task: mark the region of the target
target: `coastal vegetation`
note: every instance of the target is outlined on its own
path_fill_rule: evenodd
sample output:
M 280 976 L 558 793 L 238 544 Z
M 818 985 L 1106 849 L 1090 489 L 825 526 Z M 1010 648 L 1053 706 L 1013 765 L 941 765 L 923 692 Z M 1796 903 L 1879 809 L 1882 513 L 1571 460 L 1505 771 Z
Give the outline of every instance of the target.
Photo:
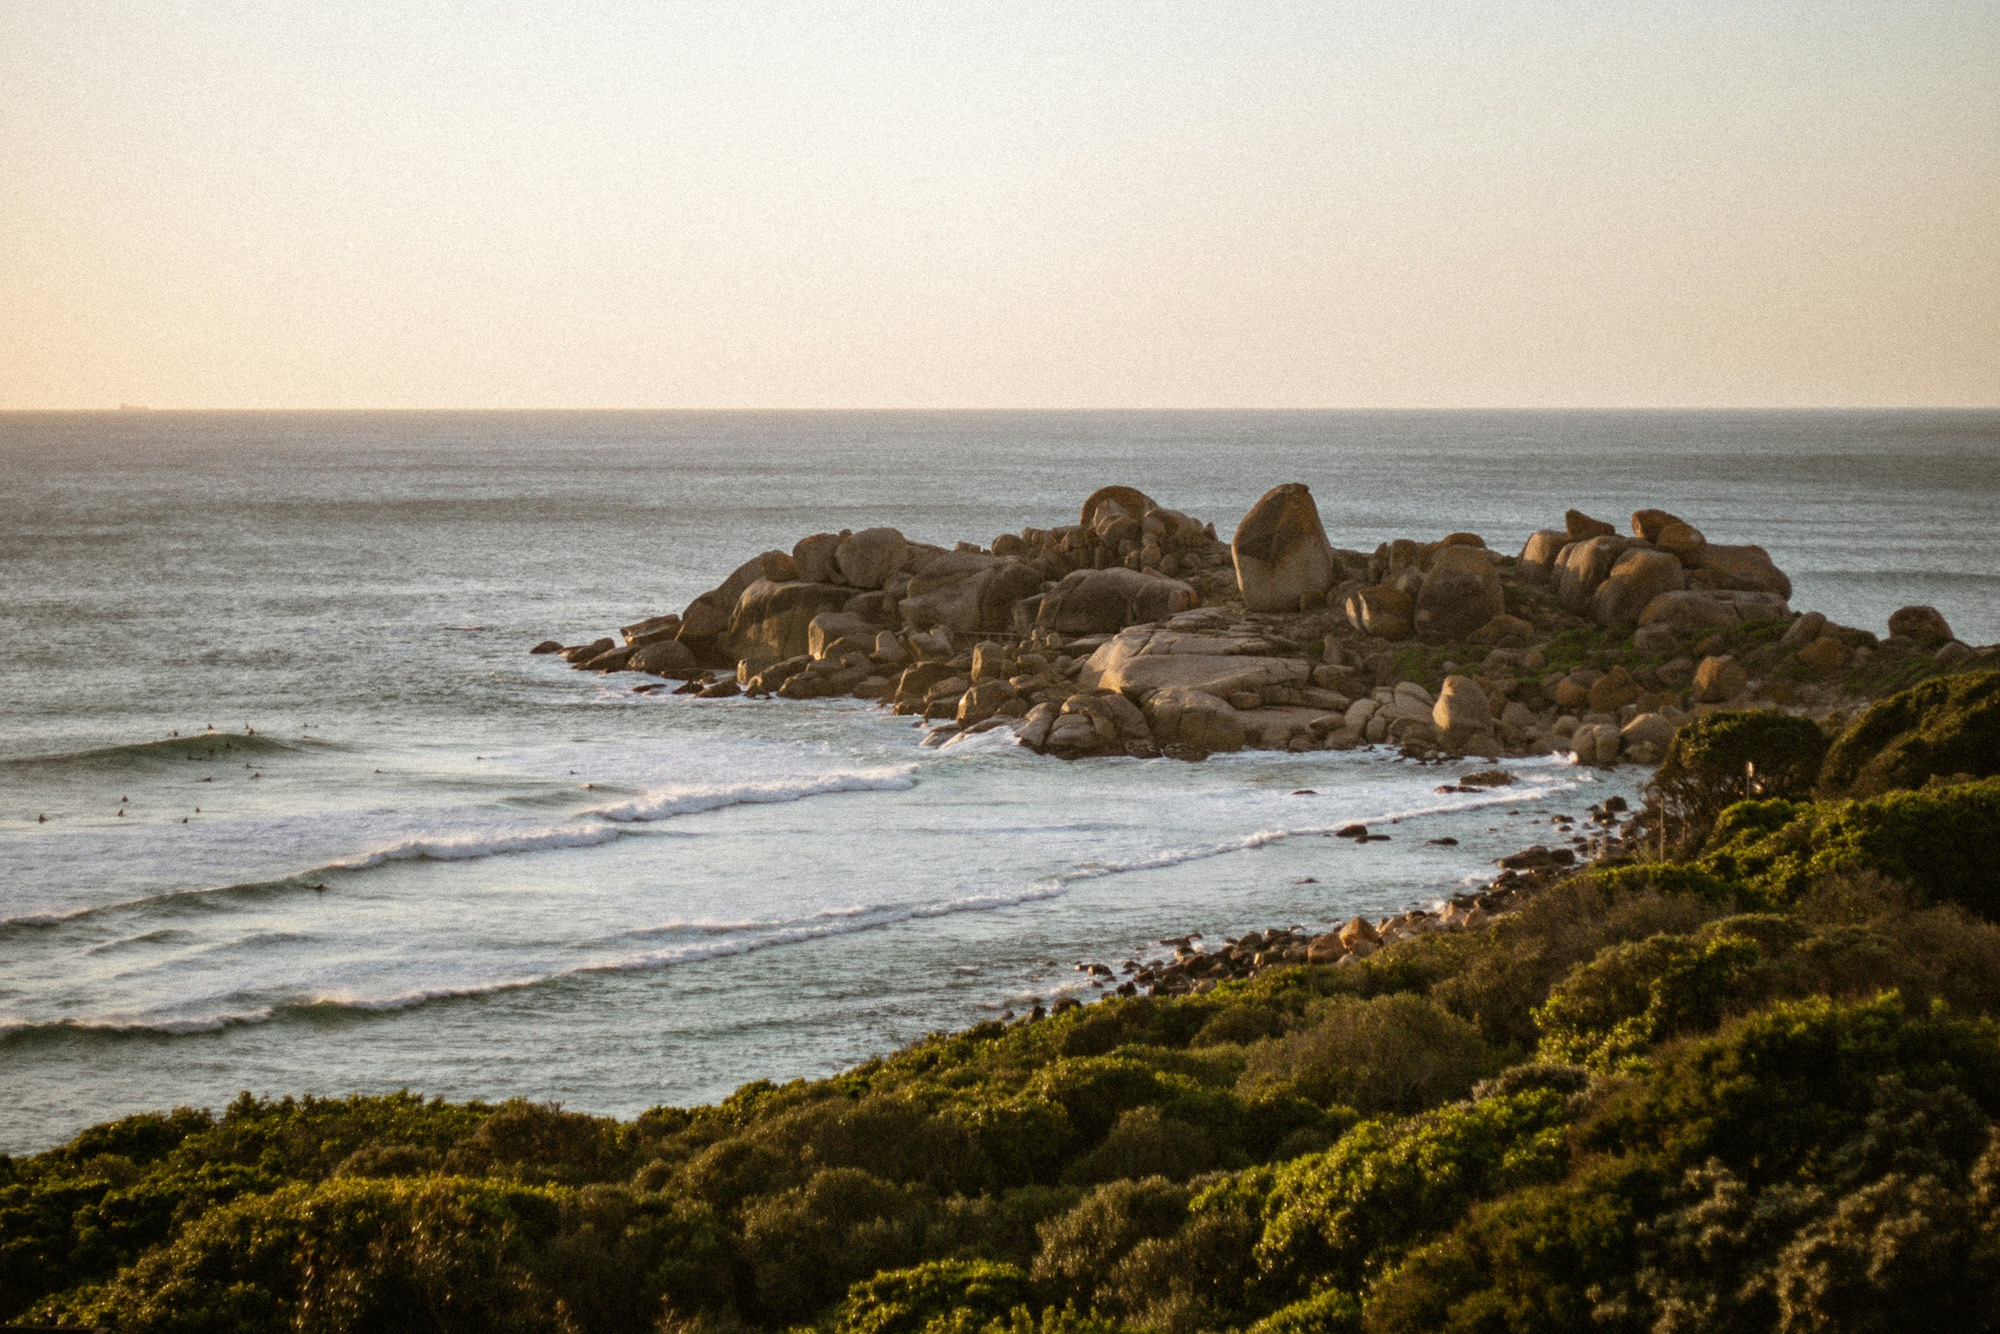
M 240 1100 L 218 1113 L 185 1109 L 103 1123 L 50 1152 L 0 1162 L 0 1319 L 135 1331 L 464 1330 L 1030 1334 L 1391 1331 L 1991 1329 L 2000 1324 L 2000 793 L 1990 738 L 2000 672 L 1963 672 L 1883 700 L 1834 737 L 1776 713 L 1709 713 L 1675 734 L 1646 808 L 1598 861 L 1541 870 L 1489 920 L 1342 953 L 1338 965 L 1284 960 L 1195 994 L 1119 996 L 1038 1018 L 939 1035 L 826 1080 L 749 1084 L 714 1107 L 657 1108 L 627 1123 L 527 1102 L 451 1104 L 414 1096 Z

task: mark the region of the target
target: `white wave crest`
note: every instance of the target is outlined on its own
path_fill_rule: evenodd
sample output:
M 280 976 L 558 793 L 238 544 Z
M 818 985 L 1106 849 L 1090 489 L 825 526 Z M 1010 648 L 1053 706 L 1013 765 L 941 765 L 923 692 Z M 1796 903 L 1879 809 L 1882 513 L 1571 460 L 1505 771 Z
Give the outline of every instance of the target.
M 581 827 L 555 828 L 508 834 L 474 834 L 451 837 L 410 839 L 348 859 L 329 863 L 325 869 L 339 871 L 363 870 L 400 860 L 465 860 L 509 854 L 600 845 L 617 839 L 623 832 L 614 826 L 597 825 Z
M 815 776 L 734 783 L 674 785 L 657 790 L 637 800 L 594 809 L 586 813 L 619 823 L 648 822 L 737 805 L 782 803 L 837 792 L 908 790 L 916 785 L 916 766 L 837 772 Z

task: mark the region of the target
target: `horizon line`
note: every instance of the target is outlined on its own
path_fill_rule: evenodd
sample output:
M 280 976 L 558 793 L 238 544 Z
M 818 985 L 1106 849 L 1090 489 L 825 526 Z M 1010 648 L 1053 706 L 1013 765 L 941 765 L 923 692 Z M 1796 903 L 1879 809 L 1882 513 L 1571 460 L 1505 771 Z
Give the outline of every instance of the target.
M 2000 402 L 1988 404 L 1762 405 L 1677 405 L 1617 404 L 1405 406 L 1066 406 L 633 406 L 593 407 L 550 405 L 532 406 L 155 406 L 134 403 L 100 407 L 50 406 L 0 407 L 0 416 L 43 415 L 121 415 L 255 413 L 330 414 L 388 413 L 433 414 L 630 413 L 729 414 L 1201 414 L 1464 413 L 1819 413 L 2000 412 Z

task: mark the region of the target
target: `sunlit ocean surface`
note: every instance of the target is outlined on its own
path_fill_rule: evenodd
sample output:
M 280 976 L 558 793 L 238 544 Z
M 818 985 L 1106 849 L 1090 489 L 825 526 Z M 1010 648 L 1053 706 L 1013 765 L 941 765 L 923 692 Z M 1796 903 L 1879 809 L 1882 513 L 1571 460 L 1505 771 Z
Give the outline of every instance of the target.
M 0 1108 L 0 1151 L 33 1151 L 113 1114 L 263 1094 L 414 1090 L 456 1098 L 527 1096 L 605 1114 L 714 1099 L 749 1078 L 823 1075 L 921 1036 L 1090 989 L 1076 962 L 1159 956 L 1161 935 L 1319 923 L 1431 901 L 1490 871 L 1493 859 L 1630 781 L 1543 762 L 1491 797 L 1439 796 L 1439 773 L 1369 753 L 1062 764 L 990 740 L 926 750 L 912 725 L 854 702 L 710 701 L 630 694 L 637 677 L 578 674 L 524 649 L 547 636 L 574 643 L 682 605 L 747 557 L 814 532 L 886 524 L 940 544 L 1067 522 L 1097 485 L 1123 482 L 1229 530 L 1269 485 L 1307 481 L 1338 546 L 1471 529 L 1509 550 L 1573 505 L 1615 521 L 1646 505 L 1675 510 L 1718 541 L 1763 543 L 1795 581 L 1794 605 L 1879 631 L 1895 606 L 1928 601 L 1972 644 L 2000 640 L 2000 413 L 1739 414 L 125 414 L 0 416 Z M 1346 821 L 1398 819 L 1391 841 L 1360 846 L 1321 836 Z

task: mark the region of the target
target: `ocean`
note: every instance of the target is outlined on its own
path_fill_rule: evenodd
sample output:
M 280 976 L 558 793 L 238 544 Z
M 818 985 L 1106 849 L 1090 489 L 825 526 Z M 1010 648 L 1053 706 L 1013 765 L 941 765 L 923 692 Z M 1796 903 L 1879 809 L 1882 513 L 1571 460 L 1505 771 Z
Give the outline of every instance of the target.
M 0 1152 L 34 1152 L 117 1114 L 265 1095 L 411 1090 L 458 1099 L 522 1096 L 610 1115 L 716 1099 L 749 1079 L 822 1076 L 920 1037 L 1094 990 L 1077 962 L 1162 957 L 1164 936 L 1326 923 L 1428 903 L 1492 874 L 1495 857 L 1553 835 L 1547 818 L 1634 788 L 1638 771 L 1591 772 L 1551 760 L 1513 766 L 1523 781 L 1483 796 L 1437 793 L 1447 774 L 1372 752 L 1062 763 L 1013 748 L 1002 735 L 925 749 L 918 727 L 854 701 L 707 701 L 630 691 L 640 678 L 581 674 L 525 650 L 544 637 L 577 643 L 682 605 L 750 556 L 814 532 L 886 524 L 939 544 L 1073 521 L 1083 497 L 1106 482 L 1133 485 L 1228 532 L 1268 486 L 1306 481 L 1337 546 L 1470 529 L 1508 551 L 1573 505 L 1618 522 L 1639 506 L 1672 509 L 1718 541 L 1762 543 L 1795 581 L 1793 605 L 1878 631 L 1902 603 L 1935 604 L 1967 643 L 2000 641 L 2000 413 L 132 413 L 0 416 Z M 1356 819 L 1393 835 L 1362 847 L 1322 835 Z

